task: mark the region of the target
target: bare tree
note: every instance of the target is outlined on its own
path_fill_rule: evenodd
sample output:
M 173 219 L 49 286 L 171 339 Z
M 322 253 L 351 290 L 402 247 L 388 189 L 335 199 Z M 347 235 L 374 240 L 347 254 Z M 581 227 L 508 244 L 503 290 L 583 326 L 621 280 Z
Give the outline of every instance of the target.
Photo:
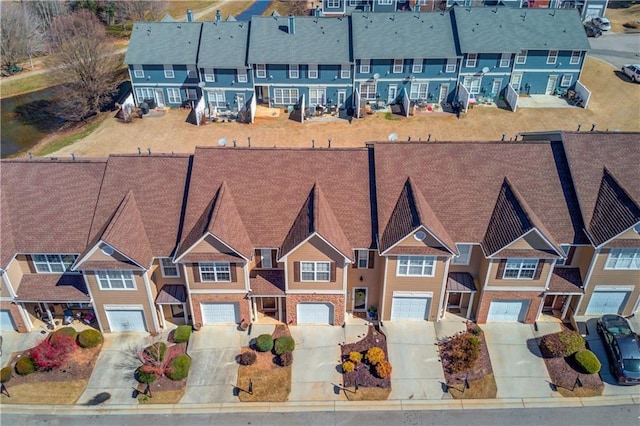
M 60 100 L 57 104 L 57 114 L 70 121 L 81 121 L 99 112 L 101 108 L 109 101 L 116 88 L 117 70 L 120 65 L 112 49 L 103 26 L 95 16 L 89 10 L 80 10 L 71 14 L 58 17 L 53 23 L 49 32 L 51 45 L 54 52 L 47 64 L 54 70 L 53 76 L 61 85 Z
M 42 51 L 44 44 L 44 38 L 42 28 L 39 20 L 25 8 L 18 3 L 5 3 L 1 9 L 0 27 L 1 39 L 2 68 L 9 72 L 13 72 L 18 63 L 23 61 Z
M 116 2 L 116 13 L 123 18 L 132 21 L 159 21 L 167 9 L 169 3 L 165 0 L 124 0 Z
M 310 9 L 307 0 L 287 0 L 287 13 L 291 15 L 302 16 L 309 15 Z
M 68 13 L 68 5 L 66 1 L 60 0 L 33 0 L 27 1 L 21 0 L 23 4 L 25 4 L 28 10 L 40 20 L 45 31 L 48 30 L 53 22 L 57 17 Z

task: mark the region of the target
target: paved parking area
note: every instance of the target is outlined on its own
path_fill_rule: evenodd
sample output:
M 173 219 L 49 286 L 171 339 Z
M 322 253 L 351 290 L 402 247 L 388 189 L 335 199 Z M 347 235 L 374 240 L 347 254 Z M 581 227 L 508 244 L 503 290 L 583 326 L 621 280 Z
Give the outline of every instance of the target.
M 15 331 L 7 330 L 2 330 L 2 353 L 0 357 L 0 366 L 4 367 L 9 363 L 14 353 L 23 351 L 31 348 L 37 345 L 41 340 L 45 339 L 48 333 L 43 334 L 38 331 L 27 333 L 19 333 Z

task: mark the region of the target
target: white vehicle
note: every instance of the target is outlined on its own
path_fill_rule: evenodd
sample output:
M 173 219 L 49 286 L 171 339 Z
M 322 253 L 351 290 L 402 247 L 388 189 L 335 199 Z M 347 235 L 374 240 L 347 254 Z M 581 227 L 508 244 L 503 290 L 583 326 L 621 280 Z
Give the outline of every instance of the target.
M 633 82 L 640 83 L 640 64 L 626 64 L 621 68 L 621 72 L 630 78 Z
M 609 31 L 611 28 L 611 24 L 607 17 L 597 17 L 592 19 L 592 24 L 604 31 Z

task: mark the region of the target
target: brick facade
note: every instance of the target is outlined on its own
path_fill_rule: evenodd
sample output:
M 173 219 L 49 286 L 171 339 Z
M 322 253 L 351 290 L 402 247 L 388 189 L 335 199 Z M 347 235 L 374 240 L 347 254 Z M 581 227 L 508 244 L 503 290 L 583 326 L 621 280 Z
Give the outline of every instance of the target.
M 240 320 L 243 320 L 249 323 L 251 322 L 250 303 L 245 294 L 205 294 L 191 293 L 191 297 L 193 306 L 193 324 L 197 326 L 198 324 L 203 325 L 202 314 L 200 307 L 200 303 L 207 303 L 216 302 L 220 303 L 237 302 L 239 305 Z
M 544 294 L 540 292 L 506 291 L 484 291 L 478 305 L 477 316 L 477 324 L 486 324 L 490 306 L 492 300 L 529 300 L 529 305 L 528 310 L 524 322 L 528 324 L 534 323 L 540 308 L 540 306 L 544 299 Z
M 20 308 L 16 304 L 9 302 L 0 302 L 0 310 L 8 310 L 13 318 L 13 322 L 17 329 L 17 331 L 24 333 L 29 332 L 29 330 L 23 319 L 22 315 L 20 313 Z
M 302 302 L 320 302 L 331 303 L 333 307 L 334 316 L 332 325 L 337 326 L 341 326 L 344 324 L 345 298 L 343 295 L 328 294 L 288 294 L 286 298 L 286 323 L 292 325 L 297 325 L 297 305 Z

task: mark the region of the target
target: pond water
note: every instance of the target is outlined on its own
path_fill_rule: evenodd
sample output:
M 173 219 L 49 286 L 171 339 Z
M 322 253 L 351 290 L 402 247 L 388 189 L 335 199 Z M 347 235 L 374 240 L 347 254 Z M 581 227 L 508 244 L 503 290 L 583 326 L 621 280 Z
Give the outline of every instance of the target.
M 258 15 L 262 15 L 266 10 L 269 6 L 272 0 L 257 0 L 246 10 L 237 16 L 235 18 L 239 21 L 250 21 L 251 16 Z
M 55 98 L 55 87 L 42 90 L 0 100 L 1 115 L 0 126 L 1 130 L 0 149 L 1 158 L 5 158 L 28 150 L 61 125 L 61 120 L 57 118 L 48 112 L 50 104 Z

